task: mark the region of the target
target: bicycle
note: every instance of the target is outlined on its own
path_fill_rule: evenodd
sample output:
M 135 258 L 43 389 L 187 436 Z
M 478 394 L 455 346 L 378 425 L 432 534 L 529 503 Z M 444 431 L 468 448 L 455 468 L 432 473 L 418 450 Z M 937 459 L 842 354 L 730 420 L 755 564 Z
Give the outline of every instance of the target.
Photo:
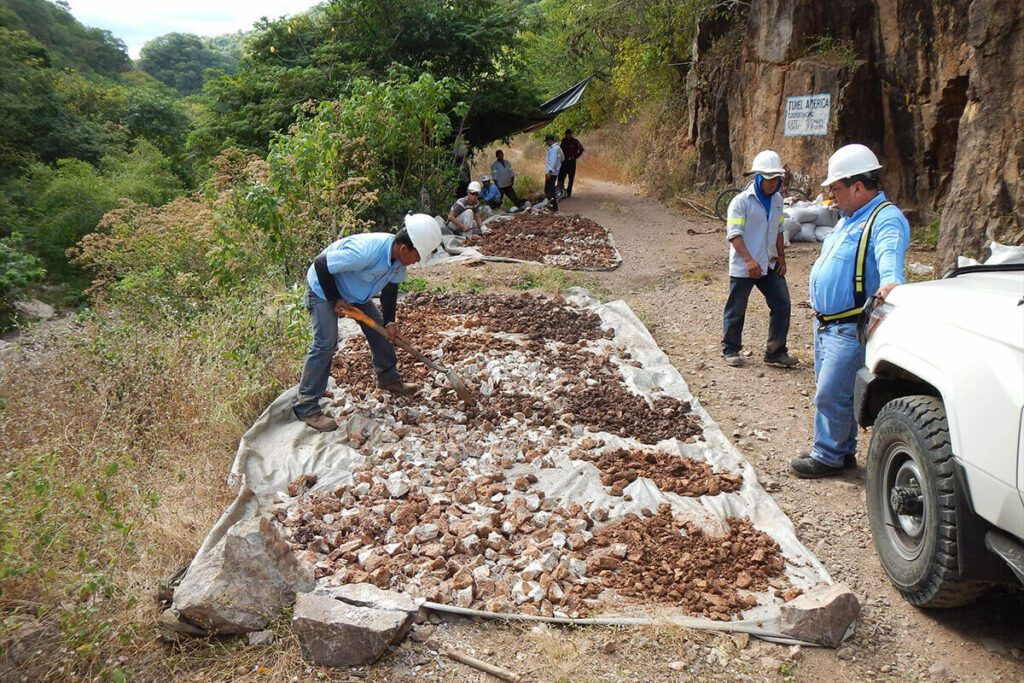
M 715 215 L 721 220 L 726 220 L 729 205 L 734 197 L 747 188 L 754 181 L 752 180 L 744 186 L 740 188 L 733 187 L 722 190 L 717 196 L 715 201 L 714 210 Z M 809 201 L 810 198 L 806 190 L 790 186 L 790 174 L 787 173 L 783 180 L 783 185 L 780 191 L 784 200 L 791 198 L 800 201 Z M 750 172 L 744 172 L 743 175 L 748 177 L 754 174 Z

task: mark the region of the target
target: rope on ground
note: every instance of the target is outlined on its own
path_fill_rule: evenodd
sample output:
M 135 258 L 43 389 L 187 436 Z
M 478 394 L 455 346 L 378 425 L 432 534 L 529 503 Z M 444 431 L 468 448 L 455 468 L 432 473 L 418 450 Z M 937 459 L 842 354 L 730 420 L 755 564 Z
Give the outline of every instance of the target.
M 669 624 L 692 629 L 745 633 L 769 642 L 788 645 L 799 645 L 807 647 L 820 647 L 820 645 L 771 633 L 744 623 L 732 622 L 713 622 L 707 619 L 677 616 L 669 616 L 658 619 L 642 617 L 599 617 L 585 618 L 547 617 L 521 614 L 492 612 L 443 604 L 425 600 L 421 605 L 426 609 L 465 616 L 499 620 L 535 622 L 574 626 L 596 625 L 613 626 L 653 626 Z

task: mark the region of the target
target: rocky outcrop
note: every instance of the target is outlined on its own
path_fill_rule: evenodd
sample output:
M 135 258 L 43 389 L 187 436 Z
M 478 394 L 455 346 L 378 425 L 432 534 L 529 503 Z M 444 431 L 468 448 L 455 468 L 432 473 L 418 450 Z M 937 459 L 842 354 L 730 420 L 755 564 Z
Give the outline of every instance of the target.
M 853 141 L 867 144 L 878 153 L 885 167 L 884 183 L 887 194 L 904 208 L 913 223 L 926 224 L 941 217 L 940 257 L 947 263 L 961 252 L 975 252 L 990 239 L 1019 244 L 1024 236 L 1024 190 L 1020 178 L 1024 162 L 1024 125 L 1019 105 L 1024 99 L 1024 5 L 993 0 L 753 0 L 746 15 L 727 21 L 712 15 L 702 22 L 694 44 L 694 62 L 687 79 L 689 98 L 689 136 L 697 151 L 696 177 L 708 186 L 734 183 L 759 150 L 769 147 L 778 150 L 800 184 L 815 190 L 824 175 L 827 158 L 836 147 Z M 831 115 L 826 136 L 783 136 L 786 97 L 823 93 L 831 95 Z

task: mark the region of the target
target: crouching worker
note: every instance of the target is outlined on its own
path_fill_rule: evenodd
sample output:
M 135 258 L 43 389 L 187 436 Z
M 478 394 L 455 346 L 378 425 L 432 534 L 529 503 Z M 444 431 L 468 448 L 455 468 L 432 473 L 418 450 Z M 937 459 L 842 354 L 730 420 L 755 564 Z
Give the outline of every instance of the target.
M 310 311 L 313 339 L 306 356 L 293 411 L 297 418 L 318 431 L 332 431 L 338 426 L 335 420 L 322 412 L 318 402 L 327 387 L 332 359 L 338 345 L 338 318 L 343 317 L 345 306 L 353 306 L 382 324 L 387 334 L 382 335 L 360 324 L 370 348 L 379 387 L 395 394 L 410 395 L 419 390 L 416 385 L 403 382 L 397 367 L 397 359 L 393 343 L 400 332 L 395 320 L 399 282 L 405 281 L 406 267 L 428 257 L 441 244 L 441 230 L 436 220 L 427 214 L 415 214 L 405 217 L 405 227 L 394 235 L 387 233 L 367 233 L 351 235 L 332 243 L 316 257 L 307 272 L 306 308 Z M 379 295 L 383 314 L 371 299 Z

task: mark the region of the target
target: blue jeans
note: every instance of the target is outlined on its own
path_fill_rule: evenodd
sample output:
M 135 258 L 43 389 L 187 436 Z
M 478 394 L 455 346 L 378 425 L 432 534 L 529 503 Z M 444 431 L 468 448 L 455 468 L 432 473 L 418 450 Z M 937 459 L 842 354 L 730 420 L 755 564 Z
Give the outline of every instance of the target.
M 319 401 L 327 387 L 332 359 L 338 346 L 338 320 L 333 305 L 307 289 L 306 306 L 310 313 L 313 339 L 306 355 L 298 392 L 293 408 L 295 415 L 300 418 L 312 416 L 321 413 Z M 379 385 L 397 383 L 401 381 L 394 347 L 380 334 L 360 324 L 370 348 Z M 363 304 L 353 304 L 376 321 L 382 322 L 382 316 L 374 303 L 370 300 Z
M 744 277 L 730 277 L 728 297 L 723 316 L 723 331 L 722 348 L 724 357 L 737 355 L 742 348 L 742 335 L 748 301 L 752 289 L 756 286 L 764 296 L 770 311 L 769 330 L 764 357 L 767 361 L 788 356 L 787 342 L 791 313 L 791 302 L 785 278 L 777 273 L 775 269 L 771 269 L 759 279 Z
M 814 339 L 816 392 L 815 398 L 814 440 L 810 455 L 823 464 L 841 468 L 845 455 L 856 452 L 857 423 L 854 414 L 854 387 L 857 370 L 864 364 L 865 347 L 858 341 L 855 322 L 831 324 L 823 328 L 819 326 L 815 328 Z

